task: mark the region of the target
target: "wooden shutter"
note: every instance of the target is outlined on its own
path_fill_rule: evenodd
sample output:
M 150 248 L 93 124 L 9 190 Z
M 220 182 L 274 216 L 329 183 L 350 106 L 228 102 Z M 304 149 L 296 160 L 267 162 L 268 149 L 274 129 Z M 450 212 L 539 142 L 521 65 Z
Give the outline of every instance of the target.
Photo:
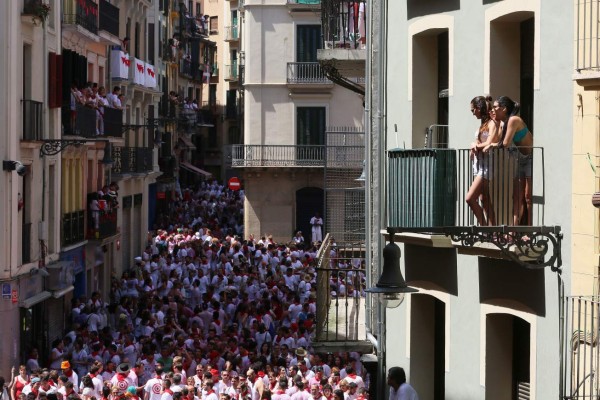
M 56 72 L 56 53 L 50 52 L 48 55 L 48 108 L 57 108 L 56 101 L 56 91 L 57 87 Z

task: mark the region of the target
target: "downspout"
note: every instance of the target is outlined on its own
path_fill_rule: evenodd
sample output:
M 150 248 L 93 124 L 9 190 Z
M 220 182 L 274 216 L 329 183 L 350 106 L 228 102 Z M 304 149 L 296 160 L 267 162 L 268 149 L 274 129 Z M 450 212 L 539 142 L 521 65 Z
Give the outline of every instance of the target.
M 371 245 L 372 241 L 371 234 L 372 228 L 371 183 L 371 124 L 372 68 L 371 64 L 372 58 L 371 54 L 372 44 L 372 0 L 367 0 L 367 9 L 366 30 L 367 34 L 366 43 L 366 68 L 365 72 L 366 86 L 364 118 L 365 136 L 365 174 L 366 178 L 365 185 L 365 264 L 369 269 L 369 273 L 366 274 L 366 287 L 370 288 L 372 286 L 371 277 L 373 267 L 372 260 Z M 366 330 L 367 339 L 374 345 L 375 349 L 379 348 L 377 339 L 372 334 L 373 329 L 372 325 L 373 321 L 372 315 L 373 309 L 373 305 L 372 296 L 368 295 L 366 298 L 366 315 L 367 317 Z
M 49 60 L 48 56 L 47 37 L 47 21 L 43 20 L 42 24 L 43 32 L 43 55 L 42 59 L 43 71 L 43 130 L 42 134 L 44 138 L 51 138 L 49 126 L 49 91 L 48 64 Z M 41 222 L 38 226 L 38 239 L 40 247 L 40 259 L 38 263 L 38 268 L 45 267 L 46 263 L 45 259 L 47 255 L 45 249 L 47 246 L 44 242 L 45 233 L 40 230 L 48 229 L 45 224 L 45 211 L 46 205 L 45 201 L 47 188 L 46 185 L 46 158 L 42 156 L 41 158 L 42 168 L 42 181 Z M 56 13 L 53 9 L 50 11 Z

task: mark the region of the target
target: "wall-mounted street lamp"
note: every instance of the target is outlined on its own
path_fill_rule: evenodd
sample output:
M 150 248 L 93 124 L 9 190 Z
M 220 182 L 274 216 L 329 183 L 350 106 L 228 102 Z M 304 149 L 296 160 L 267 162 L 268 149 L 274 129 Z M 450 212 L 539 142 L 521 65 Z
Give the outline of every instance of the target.
M 375 286 L 364 291 L 378 295 L 379 299 L 386 308 L 397 308 L 402 302 L 406 293 L 411 293 L 418 292 L 417 289 L 407 286 L 400 269 L 400 263 L 401 251 L 398 245 L 394 241 L 395 230 L 391 229 L 387 229 L 391 240 L 383 249 L 383 260 L 384 258 L 383 270 L 378 282 Z

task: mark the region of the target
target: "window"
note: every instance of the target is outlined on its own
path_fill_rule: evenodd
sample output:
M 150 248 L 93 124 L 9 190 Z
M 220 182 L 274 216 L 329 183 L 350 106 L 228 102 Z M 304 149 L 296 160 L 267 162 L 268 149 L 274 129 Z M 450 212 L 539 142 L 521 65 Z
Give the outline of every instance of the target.
M 300 25 L 297 27 L 296 44 L 296 62 L 317 62 L 317 50 L 322 48 L 321 35 L 321 25 Z
M 210 84 L 209 89 L 209 105 L 211 108 L 216 106 L 216 102 L 217 86 L 216 84 Z
M 297 107 L 297 119 L 296 123 L 297 127 L 297 145 L 324 145 L 326 121 L 326 107 Z
M 216 16 L 211 16 L 209 22 L 209 28 L 210 34 L 218 34 L 218 17 Z

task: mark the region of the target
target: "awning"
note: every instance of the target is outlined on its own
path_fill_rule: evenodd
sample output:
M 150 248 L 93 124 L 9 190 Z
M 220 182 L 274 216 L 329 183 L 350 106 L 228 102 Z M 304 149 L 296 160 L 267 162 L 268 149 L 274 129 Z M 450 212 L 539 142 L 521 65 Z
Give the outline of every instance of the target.
M 196 147 L 191 140 L 191 139 L 186 136 L 182 136 L 184 135 L 180 136 L 179 135 L 179 139 L 186 148 L 195 150 L 196 148 Z
M 185 162 L 181 162 L 180 165 L 181 167 L 186 169 L 192 172 L 203 176 L 207 178 L 212 177 L 212 174 L 199 168 L 194 166 L 191 164 Z
M 61 290 L 54 291 L 52 294 L 52 296 L 56 299 L 63 297 L 66 294 L 74 290 L 74 286 L 72 285 L 69 286 Z
M 48 291 L 42 291 L 42 292 L 35 295 L 24 300 L 22 300 L 19 304 L 20 307 L 26 308 L 30 308 L 39 303 L 44 301 L 52 296 L 52 294 Z

